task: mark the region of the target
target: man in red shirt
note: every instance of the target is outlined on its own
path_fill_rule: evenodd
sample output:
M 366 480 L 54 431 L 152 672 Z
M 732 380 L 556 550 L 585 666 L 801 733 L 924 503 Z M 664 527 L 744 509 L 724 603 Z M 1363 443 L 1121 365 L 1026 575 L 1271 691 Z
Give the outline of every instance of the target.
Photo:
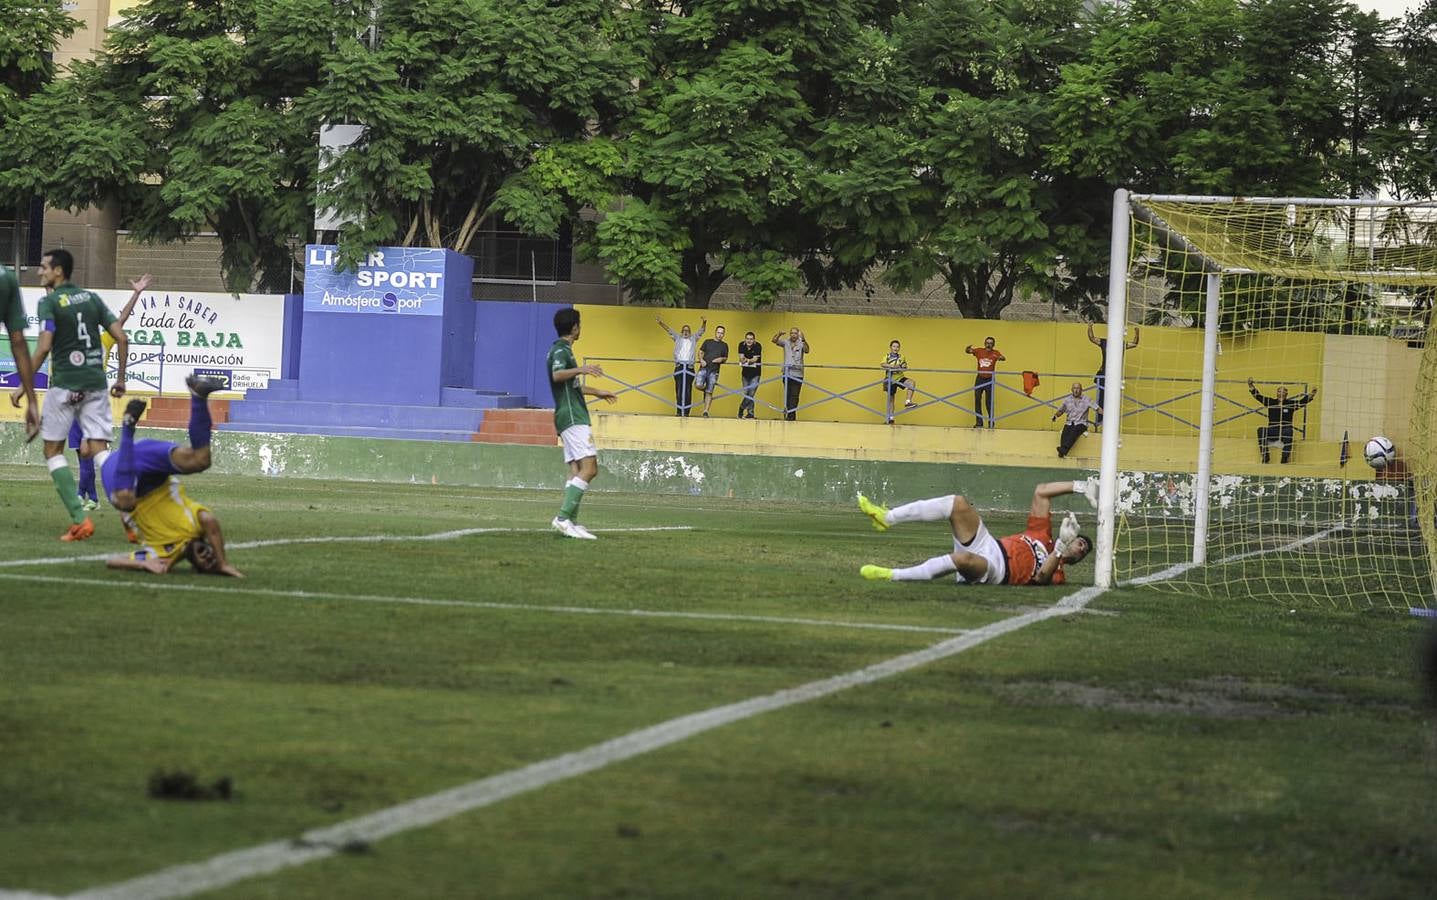
M 982 410 L 986 398 L 987 414 L 986 423 L 988 428 L 995 428 L 994 407 L 994 378 L 997 362 L 1005 361 L 1006 357 L 995 349 L 995 337 L 986 337 L 983 348 L 974 348 L 971 344 L 965 348 L 965 353 L 975 356 L 977 360 L 977 372 L 974 391 L 975 399 L 975 428 L 984 427 L 985 421 Z
M 869 580 L 926 581 L 956 573 L 957 583 L 1004 585 L 1036 585 L 1059 584 L 1067 581 L 1063 566 L 1080 562 L 1092 549 L 1092 539 L 1080 534 L 1075 513 L 1068 512 L 1055 540 L 1051 528 L 1051 499 L 1080 492 L 1096 507 L 1097 485 L 1095 480 L 1041 483 L 1035 489 L 1024 531 L 998 539 L 991 534 L 976 509 L 962 496 L 952 495 L 916 501 L 889 510 L 858 494 L 858 505 L 879 532 L 901 522 L 949 521 L 954 539 L 952 551 L 907 568 L 891 568 L 864 564 L 859 573 Z

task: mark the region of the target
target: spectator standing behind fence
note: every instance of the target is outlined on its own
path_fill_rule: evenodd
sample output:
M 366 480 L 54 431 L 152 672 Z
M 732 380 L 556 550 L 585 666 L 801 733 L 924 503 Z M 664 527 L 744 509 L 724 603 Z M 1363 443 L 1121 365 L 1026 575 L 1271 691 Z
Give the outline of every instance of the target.
M 886 412 L 887 424 L 894 425 L 894 398 L 899 389 L 906 389 L 905 409 L 915 407 L 914 396 L 916 383 L 905 375 L 908 364 L 901 354 L 901 343 L 897 340 L 892 340 L 889 346 L 889 350 L 881 366 L 885 373 L 883 384 L 886 397 Z
M 1258 427 L 1258 442 L 1262 463 L 1270 462 L 1268 443 L 1280 442 L 1282 447 L 1280 461 L 1284 464 L 1289 462 L 1294 440 L 1293 418 L 1297 410 L 1307 405 L 1316 396 L 1317 387 L 1297 398 L 1289 400 L 1286 387 L 1279 387 L 1275 398 L 1266 397 L 1257 390 L 1253 378 L 1248 378 L 1247 384 L 1253 397 L 1266 408 L 1269 425 Z
M 660 317 L 656 315 L 656 321 L 666 331 L 673 341 L 674 376 L 677 415 L 687 417 L 691 410 L 691 399 L 698 338 L 702 337 L 706 329 L 706 317 L 701 317 L 701 326 L 696 335 L 691 333 L 690 326 L 685 323 L 677 334 Z
M 800 394 L 804 379 L 804 357 L 812 348 L 800 329 L 793 327 L 786 337 L 781 331 L 774 335 L 772 343 L 784 348 L 784 361 L 782 369 L 782 378 L 785 390 L 785 420 L 795 421 Z
M 1073 382 L 1070 395 L 1064 398 L 1057 413 L 1053 414 L 1052 421 L 1056 421 L 1060 415 L 1066 415 L 1066 419 L 1057 449 L 1057 453 L 1060 458 L 1065 458 L 1077 441 L 1088 430 L 1088 415 L 1092 405 L 1092 400 L 1084 395 L 1081 382 Z
M 986 337 L 983 348 L 974 348 L 971 344 L 965 348 L 965 353 L 975 356 L 977 360 L 977 374 L 975 380 L 974 398 L 976 419 L 974 428 L 984 427 L 985 419 L 982 410 L 986 398 L 987 412 L 986 423 L 988 428 L 996 428 L 994 408 L 994 380 L 997 362 L 1005 361 L 1006 357 L 995 349 L 995 337 Z
M 1095 431 L 1102 426 L 1105 395 L 1105 379 L 1107 338 L 1097 338 L 1094 332 L 1093 325 L 1089 323 L 1087 336 L 1089 341 L 1098 347 L 1100 351 L 1100 363 L 1094 378 L 1094 382 L 1096 389 Z M 1124 343 L 1124 349 L 1129 350 L 1137 348 L 1140 335 L 1138 326 L 1134 326 L 1134 336 L 1131 343 Z
M 725 327 L 721 325 L 716 327 L 714 338 L 704 341 L 700 348 L 702 363 L 697 380 L 697 385 L 703 394 L 703 402 L 702 417 L 709 417 L 712 400 L 717 387 L 721 365 L 728 360 L 729 346 L 723 339 L 726 333 Z
M 761 379 L 762 345 L 757 341 L 754 332 L 750 331 L 745 334 L 745 340 L 738 345 L 738 354 L 743 394 L 739 405 L 738 418 L 755 418 L 755 396 Z

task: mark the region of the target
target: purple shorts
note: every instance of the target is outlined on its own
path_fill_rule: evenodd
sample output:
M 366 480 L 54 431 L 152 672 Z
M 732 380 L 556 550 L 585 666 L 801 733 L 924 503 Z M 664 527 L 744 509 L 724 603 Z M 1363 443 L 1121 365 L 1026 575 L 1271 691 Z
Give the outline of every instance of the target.
M 149 439 L 143 439 L 134 442 L 134 465 L 138 481 L 135 487 L 136 497 L 142 496 L 166 483 L 171 475 L 180 474 L 171 461 L 170 454 L 178 445 L 172 442 Z M 113 501 L 113 493 L 119 487 L 117 471 L 120 453 L 116 451 L 106 460 L 101 473 L 107 496 Z

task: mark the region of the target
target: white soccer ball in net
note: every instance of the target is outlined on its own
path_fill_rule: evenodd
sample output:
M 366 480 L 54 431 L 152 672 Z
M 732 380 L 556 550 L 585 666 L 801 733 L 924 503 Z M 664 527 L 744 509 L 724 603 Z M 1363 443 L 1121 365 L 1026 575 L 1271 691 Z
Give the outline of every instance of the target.
M 1370 438 L 1364 447 L 1364 457 L 1367 463 L 1372 467 L 1379 470 L 1386 468 L 1393 460 L 1395 456 L 1395 449 L 1391 440 L 1381 435 Z

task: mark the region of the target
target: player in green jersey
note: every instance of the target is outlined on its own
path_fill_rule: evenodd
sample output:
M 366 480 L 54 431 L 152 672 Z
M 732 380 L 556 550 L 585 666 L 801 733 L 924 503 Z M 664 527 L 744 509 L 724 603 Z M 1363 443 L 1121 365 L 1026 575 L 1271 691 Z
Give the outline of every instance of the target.
M 83 510 L 75 481 L 63 453 L 71 424 L 78 418 L 84 439 L 80 450 L 81 456 L 94 457 L 97 468 L 103 468 L 114 426 L 109 396 L 119 398 L 125 394 L 128 341 L 123 329 L 99 296 L 70 283 L 74 257 L 63 249 L 44 253 L 39 271 L 41 284 L 50 291 L 39 303 L 40 335 L 33 364 L 36 371 L 54 351 L 50 380 L 41 412 L 40 431 L 48 469 L 73 524 L 60 539 L 64 541 L 85 540 L 95 533 L 93 523 Z M 102 333 L 112 335 L 117 352 L 117 379 L 106 395 L 105 353 Z
M 27 400 L 24 418 L 27 438 L 33 438 L 39 427 L 39 407 L 34 390 L 34 368 L 25 335 L 26 317 L 22 304 L 18 280 L 13 270 L 0 264 L 0 322 L 8 332 L 12 353 L 20 380 L 20 386 L 12 396 L 11 403 L 18 407 L 22 396 Z
M 546 365 L 550 378 L 555 408 L 555 426 L 563 445 L 565 460 L 570 466 L 571 477 L 565 486 L 564 499 L 559 513 L 550 524 L 555 530 L 568 537 L 593 540 L 597 537 L 577 523 L 578 509 L 585 492 L 598 473 L 597 451 L 593 441 L 585 394 L 612 402 L 618 400 L 614 392 L 582 385 L 578 379 L 581 375 L 604 376 L 601 367 L 594 364 L 578 366 L 571 346 L 580 336 L 580 313 L 574 308 L 558 310 L 554 317 L 554 324 L 558 337 L 549 349 Z

